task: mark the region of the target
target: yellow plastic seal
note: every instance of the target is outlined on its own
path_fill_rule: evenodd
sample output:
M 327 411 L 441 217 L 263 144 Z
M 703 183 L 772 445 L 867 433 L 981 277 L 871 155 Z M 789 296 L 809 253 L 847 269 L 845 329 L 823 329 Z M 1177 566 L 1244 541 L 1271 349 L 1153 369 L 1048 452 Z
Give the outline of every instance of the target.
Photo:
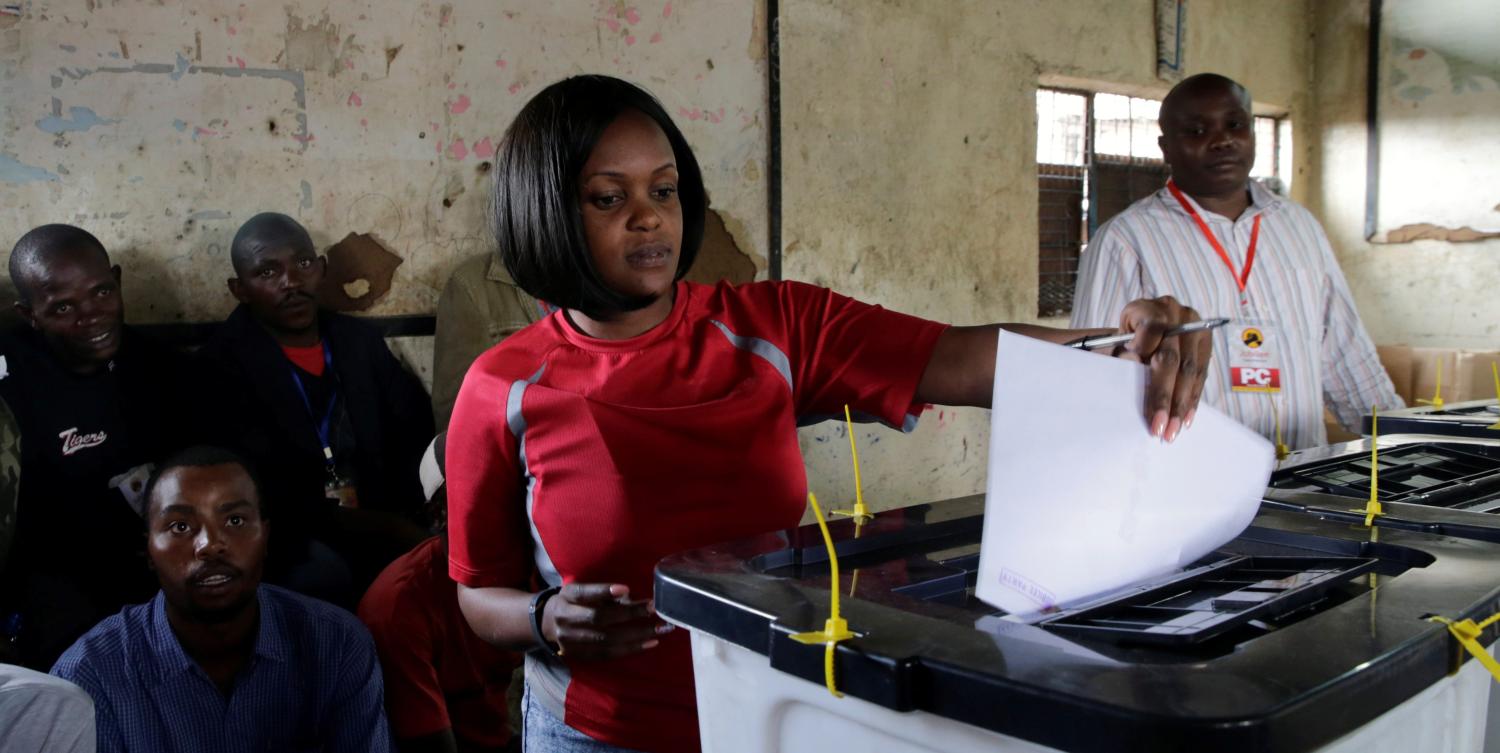
M 1418 399 L 1417 402 L 1423 404 L 1430 405 L 1436 408 L 1441 409 L 1444 405 L 1444 401 L 1441 394 L 1442 382 L 1442 365 L 1443 357 L 1439 356 L 1436 362 L 1436 389 L 1433 399 Z
M 1497 401 L 1500 401 L 1500 368 L 1496 362 L 1492 362 L 1492 373 L 1496 394 Z M 1497 421 L 1496 423 L 1487 427 L 1488 429 L 1500 431 L 1500 421 Z
M 855 524 L 854 538 L 860 538 L 863 525 L 874 517 L 862 498 L 862 482 L 851 416 L 849 408 L 845 403 L 846 429 L 850 443 L 855 487 L 855 504 L 853 510 L 832 510 L 831 514 L 851 517 Z M 855 595 L 859 577 L 859 570 L 855 569 L 851 575 L 850 598 Z
M 832 514 L 852 517 L 856 524 L 858 536 L 858 528 L 873 517 L 865 503 L 862 494 L 862 483 L 855 439 L 850 411 L 847 403 L 844 407 L 846 419 L 846 429 L 850 443 L 853 465 L 856 496 L 855 507 L 851 510 L 833 510 Z
M 1365 512 L 1364 526 L 1368 527 L 1372 526 L 1374 518 L 1383 514 L 1383 508 L 1378 497 L 1378 409 L 1372 406 L 1371 415 L 1371 463 L 1370 496 L 1366 506 L 1363 510 L 1356 509 L 1355 512 Z
M 1280 423 L 1281 401 L 1278 397 L 1276 401 L 1273 412 L 1273 419 L 1275 427 L 1275 456 L 1278 461 L 1286 459 L 1291 453 L 1290 448 L 1283 442 L 1281 425 Z
M 840 594 L 837 555 L 826 522 L 814 495 L 809 492 L 808 497 L 828 551 L 831 575 L 830 594 L 830 614 L 822 631 L 814 631 L 792 634 L 790 638 L 800 643 L 809 645 L 820 644 L 826 645 L 825 660 L 825 686 L 834 697 L 842 698 L 843 694 L 837 690 L 834 667 L 836 644 L 841 641 L 856 637 L 848 628 L 847 622 L 840 616 Z
M 1478 642 L 1485 628 L 1500 620 L 1500 612 L 1478 623 L 1471 619 L 1455 621 L 1441 616 L 1430 616 L 1428 620 L 1447 626 L 1448 630 L 1461 645 L 1488 670 L 1496 681 L 1500 683 L 1500 663 Z

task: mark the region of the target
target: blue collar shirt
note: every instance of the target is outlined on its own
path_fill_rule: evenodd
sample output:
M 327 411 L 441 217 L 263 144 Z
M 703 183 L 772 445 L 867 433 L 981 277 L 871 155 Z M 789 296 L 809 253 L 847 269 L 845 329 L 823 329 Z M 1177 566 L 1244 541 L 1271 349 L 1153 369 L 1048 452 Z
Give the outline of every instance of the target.
M 227 696 L 221 692 L 207 674 L 185 653 L 168 622 L 162 593 L 103 621 L 68 649 L 51 672 L 80 686 L 95 700 L 99 753 L 300 751 L 365 752 L 392 750 L 384 708 L 381 671 L 370 634 L 354 616 L 331 605 L 263 583 L 258 590 L 260 617 L 253 655 L 236 677 Z

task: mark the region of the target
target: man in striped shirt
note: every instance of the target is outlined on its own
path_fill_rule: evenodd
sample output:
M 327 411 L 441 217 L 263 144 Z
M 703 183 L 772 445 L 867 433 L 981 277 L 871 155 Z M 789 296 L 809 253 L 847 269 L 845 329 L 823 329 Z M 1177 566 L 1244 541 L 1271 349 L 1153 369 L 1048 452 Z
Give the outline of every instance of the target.
M 1115 326 L 1112 316 L 1130 300 L 1171 294 L 1206 318 L 1229 317 L 1232 325 L 1219 329 L 1203 399 L 1265 436 L 1295 449 L 1327 443 L 1322 413 L 1325 404 L 1345 427 L 1356 431 L 1361 415 L 1371 409 L 1404 407 L 1360 321 L 1346 282 L 1320 225 L 1304 207 L 1277 196 L 1249 178 L 1256 151 L 1248 90 L 1224 76 L 1203 73 L 1178 83 L 1161 104 L 1159 144 L 1173 175 L 1165 188 L 1137 202 L 1099 228 L 1081 257 L 1071 322 L 1072 327 Z

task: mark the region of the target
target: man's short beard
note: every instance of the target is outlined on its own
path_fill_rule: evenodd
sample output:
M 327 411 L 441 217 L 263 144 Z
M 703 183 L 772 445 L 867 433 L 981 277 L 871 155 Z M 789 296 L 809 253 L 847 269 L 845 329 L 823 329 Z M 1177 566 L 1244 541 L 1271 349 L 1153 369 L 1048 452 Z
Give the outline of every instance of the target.
M 241 615 L 255 601 L 257 591 L 252 590 L 246 592 L 242 597 L 232 604 L 218 608 L 200 608 L 190 600 L 182 611 L 185 616 L 198 623 L 209 625 L 217 625 L 226 623 Z

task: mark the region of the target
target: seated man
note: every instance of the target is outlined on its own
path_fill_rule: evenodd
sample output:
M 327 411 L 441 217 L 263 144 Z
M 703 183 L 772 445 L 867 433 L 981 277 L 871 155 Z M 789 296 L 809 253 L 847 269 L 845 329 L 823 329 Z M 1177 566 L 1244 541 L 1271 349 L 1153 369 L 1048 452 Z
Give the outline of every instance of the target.
M 459 609 L 456 585 L 449 577 L 446 529 L 446 495 L 443 486 L 444 433 L 437 435 L 422 462 L 422 480 L 433 519 L 440 532 L 391 564 L 374 582 L 359 605 L 358 614 L 374 636 L 386 678 L 388 713 L 398 750 L 402 753 L 433 751 L 520 751 L 519 740 L 508 728 L 507 688 L 520 688 L 519 676 L 512 684 L 512 675 L 520 663 L 520 656 L 493 647 L 474 634 Z
M 269 530 L 260 490 L 243 460 L 224 449 L 195 447 L 164 461 L 146 485 L 148 553 L 162 588 L 152 600 L 105 619 L 65 652 L 51 672 L 80 686 L 94 699 L 99 751 L 219 752 L 276 750 L 389 751 L 390 743 L 384 710 L 380 668 L 369 634 L 352 615 L 328 604 L 260 583 Z
M 464 375 L 479 355 L 505 338 L 550 313 L 545 307 L 514 284 L 495 252 L 471 256 L 457 267 L 446 284 L 437 304 L 434 344 L 432 406 L 439 431 L 447 427 Z
M 154 586 L 144 560 L 142 523 L 137 504 L 149 462 L 187 443 L 182 396 L 192 381 L 185 359 L 125 326 L 119 266 L 112 266 L 103 245 L 87 231 L 68 225 L 44 225 L 24 234 L 11 253 L 8 270 L 19 297 L 15 307 L 26 323 L 19 331 L 0 334 L 0 396 L 14 413 L 21 440 L 21 475 L 14 541 L 5 566 L 5 613 L 20 612 L 20 662 L 44 671 L 68 645 L 99 620 L 149 596 Z M 67 546 L 56 546 L 58 531 L 67 531 Z
M 1374 407 L 1384 409 L 1404 407 L 1361 323 L 1346 282 L 1320 224 L 1304 207 L 1277 196 L 1249 177 L 1256 153 L 1250 95 L 1243 86 L 1218 74 L 1198 74 L 1176 85 L 1161 104 L 1159 144 L 1172 175 L 1166 186 L 1107 221 L 1092 237 L 1080 260 L 1071 327 L 1113 326 L 1121 305 L 1135 298 L 1171 294 L 1209 318 L 1226 317 L 1234 320 L 1218 332 L 1202 399 L 1259 433 L 1295 449 L 1327 443 L 1323 407 L 1330 408 L 1344 427 L 1357 432 L 1362 414 Z
M 0 664 L 0 730 L 5 730 L 0 742 L 0 751 L 7 753 L 94 753 L 96 741 L 94 706 L 88 694 L 70 682 L 10 664 Z
M 230 247 L 235 277 L 228 279 L 228 288 L 240 304 L 201 352 L 218 376 L 216 402 L 228 410 L 215 421 L 223 433 L 218 440 L 241 451 L 266 472 L 267 495 L 276 502 L 280 543 L 272 554 L 272 580 L 352 607 L 363 587 L 388 563 L 427 535 L 418 525 L 423 500 L 416 470 L 433 423 L 426 394 L 416 377 L 403 369 L 374 327 L 346 315 L 319 310 L 314 298 L 326 267 L 303 226 L 285 215 L 264 212 L 251 218 L 238 231 Z M 308 560 L 310 540 L 330 545 L 353 573 L 353 591 L 329 594 L 326 583 L 304 588 L 309 571 L 327 568 L 287 568 Z

